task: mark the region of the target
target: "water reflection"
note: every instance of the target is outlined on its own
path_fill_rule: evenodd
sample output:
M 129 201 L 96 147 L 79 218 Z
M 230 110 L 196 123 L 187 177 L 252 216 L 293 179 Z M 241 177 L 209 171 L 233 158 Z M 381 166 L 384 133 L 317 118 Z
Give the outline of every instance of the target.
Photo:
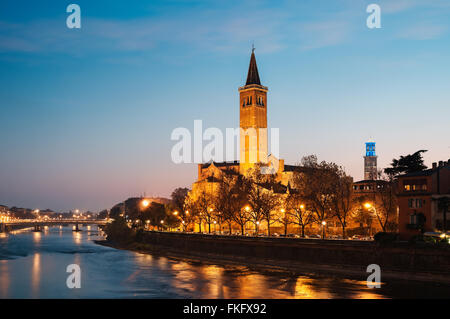
M 35 244 L 38 244 L 41 240 L 41 232 L 35 231 L 37 232 L 33 232 L 33 240 Z
M 1 298 L 5 298 L 7 297 L 10 283 L 10 279 L 9 276 L 10 276 L 8 267 L 9 265 L 7 261 L 5 260 L 0 260 L 0 290 Z
M 39 296 L 39 287 L 41 276 L 41 256 L 39 253 L 35 253 L 33 257 L 32 272 L 31 276 L 32 296 L 34 298 L 38 298 Z
M 72 232 L 73 238 L 73 240 L 76 245 L 81 245 L 82 241 L 82 233 L 80 232 L 74 231 Z
M 263 271 L 244 266 L 208 264 L 192 260 L 154 255 L 142 254 L 97 245 L 90 240 L 97 238 L 94 226 L 89 232 L 85 226 L 81 232 L 73 232 L 71 227 L 51 227 L 43 232 L 23 232 L 0 239 L 0 260 L 0 280 L 0 298 L 128 298 L 132 297 L 155 298 L 348 298 L 370 298 L 450 296 L 449 286 L 437 286 L 407 282 L 383 283 L 381 289 L 371 289 L 367 288 L 365 279 L 355 280 L 325 276 L 300 274 L 296 275 L 281 272 Z M 65 284 L 68 276 L 66 269 L 69 264 L 79 264 L 82 270 L 82 289 L 68 289 Z

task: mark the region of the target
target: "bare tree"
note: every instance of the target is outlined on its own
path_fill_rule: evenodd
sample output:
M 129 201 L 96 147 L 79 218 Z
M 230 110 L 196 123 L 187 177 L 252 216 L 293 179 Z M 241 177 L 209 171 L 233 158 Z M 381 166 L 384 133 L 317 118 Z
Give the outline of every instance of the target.
M 233 188 L 233 195 L 231 203 L 230 211 L 232 215 L 232 220 L 239 226 L 241 231 L 241 235 L 245 235 L 245 226 L 249 219 L 249 215 L 248 210 L 244 207 L 248 206 L 247 195 L 251 186 L 246 179 L 240 176 L 236 180 L 236 182 Z
M 185 207 L 184 217 L 183 222 L 184 220 L 184 229 L 188 229 L 188 227 L 192 224 L 198 223 L 199 227 L 199 232 L 201 232 L 201 226 L 202 222 L 201 213 L 197 204 L 196 200 L 191 193 L 189 193 L 185 200 L 184 209 Z
M 305 200 L 298 194 L 294 193 L 294 194 L 290 193 L 286 200 L 286 209 L 288 212 L 288 214 L 292 217 L 291 222 L 298 225 L 301 231 L 300 236 L 304 238 L 305 236 L 305 227 L 310 224 L 314 222 L 313 216 L 311 210 L 308 210 L 305 204 Z
M 338 220 L 342 228 L 342 236 L 344 240 L 346 236 L 346 228 L 348 221 L 352 214 L 351 214 L 354 207 L 353 194 L 353 178 L 349 176 L 340 168 L 337 173 L 337 177 L 335 180 L 334 188 L 335 193 L 332 198 L 334 211 L 334 215 Z
M 287 236 L 288 231 L 288 227 L 289 225 L 294 223 L 293 220 L 292 216 L 289 212 L 286 206 L 283 206 L 286 208 L 282 208 L 279 215 L 278 222 L 283 225 L 284 232 L 284 236 Z
M 280 205 L 279 196 L 274 192 L 275 180 L 273 174 L 261 174 L 261 165 L 257 165 L 249 171 L 247 180 L 251 186 L 247 194 L 248 202 L 251 208 L 252 221 L 254 221 L 256 226 L 259 219 L 267 221 L 267 235 L 270 236 L 270 225 L 276 222 L 274 214 L 274 210 Z
M 337 177 L 338 166 L 333 163 L 322 162 L 318 164 L 316 155 L 311 155 L 302 159 L 302 169 L 294 173 L 294 184 L 299 191 L 301 197 L 305 199 L 308 205 L 313 212 L 312 217 L 316 223 L 320 225 L 333 216 L 332 210 L 335 193 L 335 185 Z
M 213 204 L 213 199 L 212 195 L 206 193 L 206 192 L 202 191 L 199 195 L 196 200 L 196 205 L 198 210 L 200 214 L 200 224 L 202 219 L 203 220 L 204 220 L 208 226 L 208 233 L 211 233 L 211 225 L 213 222 L 215 215 L 214 208 L 212 207 L 214 203 Z
M 243 198 L 244 196 L 240 194 L 241 190 L 239 188 L 239 177 L 232 174 L 224 174 L 220 181 L 217 193 L 214 199 L 214 205 L 217 211 L 216 215 L 219 221 L 219 224 L 226 223 L 228 226 L 230 235 L 232 232 L 232 225 L 234 218 L 235 213 L 241 210 L 242 206 L 245 204 Z
M 388 225 L 393 219 L 396 215 L 397 209 L 398 204 L 397 203 L 396 190 L 395 183 L 391 175 L 382 179 L 386 182 L 379 186 L 381 187 L 376 187 L 376 201 L 374 211 L 376 217 L 384 233 L 388 230 Z

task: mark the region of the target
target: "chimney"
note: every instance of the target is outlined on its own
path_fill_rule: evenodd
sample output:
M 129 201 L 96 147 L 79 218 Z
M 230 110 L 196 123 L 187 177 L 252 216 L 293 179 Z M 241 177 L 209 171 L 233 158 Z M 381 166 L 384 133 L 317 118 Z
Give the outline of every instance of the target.
M 432 168 L 435 169 L 437 168 L 437 163 L 435 162 L 432 163 Z

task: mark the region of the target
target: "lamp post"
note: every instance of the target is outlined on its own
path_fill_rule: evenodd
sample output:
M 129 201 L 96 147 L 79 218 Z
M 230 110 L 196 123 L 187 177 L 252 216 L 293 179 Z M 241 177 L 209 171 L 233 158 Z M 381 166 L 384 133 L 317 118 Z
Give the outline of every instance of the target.
M 376 207 L 370 203 L 369 204 L 368 202 L 364 204 L 364 206 L 368 211 L 372 211 L 370 210 L 373 209 L 372 214 L 375 214 L 376 217 L 377 214 Z M 372 227 L 369 227 L 369 236 L 372 236 Z
M 141 205 L 144 209 L 147 208 L 150 204 L 149 200 L 145 199 L 144 198 L 141 202 Z
M 322 239 L 325 239 L 325 227 L 327 223 L 325 222 L 327 221 L 322 221 L 321 225 L 322 223 Z

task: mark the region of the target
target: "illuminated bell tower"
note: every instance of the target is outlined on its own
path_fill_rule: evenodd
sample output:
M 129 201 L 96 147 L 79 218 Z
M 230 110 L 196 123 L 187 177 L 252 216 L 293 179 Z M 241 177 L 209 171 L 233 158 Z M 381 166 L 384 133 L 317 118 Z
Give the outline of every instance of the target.
M 364 157 L 364 179 L 367 180 L 376 180 L 377 178 L 377 158 L 375 148 L 376 143 L 373 141 L 369 141 L 365 143 L 366 147 L 366 154 Z
M 245 175 L 248 170 L 256 163 L 267 163 L 268 148 L 267 127 L 267 96 L 268 88 L 261 85 L 253 47 L 251 56 L 247 79 L 245 86 L 239 88 L 240 98 L 240 173 Z

